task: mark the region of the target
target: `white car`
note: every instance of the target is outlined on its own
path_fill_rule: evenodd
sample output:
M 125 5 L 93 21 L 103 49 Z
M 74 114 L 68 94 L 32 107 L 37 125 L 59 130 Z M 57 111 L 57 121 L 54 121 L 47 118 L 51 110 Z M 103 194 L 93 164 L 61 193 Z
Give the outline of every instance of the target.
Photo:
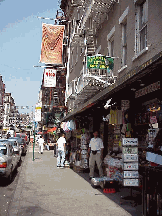
M 22 160 L 21 161 L 22 149 L 19 143 L 18 142 L 18 141 L 11 137 L 12 138 L 10 138 L 7 140 L 12 146 L 14 150 L 15 156 L 17 159 L 17 164 L 20 165 Z
M 11 181 L 13 172 L 17 166 L 17 157 L 15 155 L 14 150 L 11 144 L 6 140 L 1 140 L 0 138 L 0 177 L 4 177 L 8 179 L 10 181 Z

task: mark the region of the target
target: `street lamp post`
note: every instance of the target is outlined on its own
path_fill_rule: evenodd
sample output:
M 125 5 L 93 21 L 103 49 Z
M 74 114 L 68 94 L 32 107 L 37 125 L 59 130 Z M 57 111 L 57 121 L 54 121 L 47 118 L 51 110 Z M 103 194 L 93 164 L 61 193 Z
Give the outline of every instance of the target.
M 33 105 L 32 107 L 32 118 L 34 125 L 34 131 L 33 136 L 34 134 L 33 145 L 33 162 L 34 160 L 34 155 L 35 141 L 35 120 L 33 114 Z

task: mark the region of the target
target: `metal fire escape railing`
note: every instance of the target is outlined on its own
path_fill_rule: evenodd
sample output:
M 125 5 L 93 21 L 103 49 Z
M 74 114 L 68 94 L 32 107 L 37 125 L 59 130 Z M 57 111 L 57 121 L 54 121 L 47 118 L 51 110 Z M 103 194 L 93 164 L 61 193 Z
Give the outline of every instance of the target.
M 86 9 L 84 14 L 82 18 L 79 23 L 81 31 L 86 27 L 86 24 L 89 17 L 93 17 L 93 30 L 95 34 L 97 29 L 98 29 L 105 19 L 107 17 L 108 13 L 111 9 L 114 4 L 115 3 L 119 1 L 117 0 L 88 0 L 90 1 L 86 1 Z
M 83 9 L 83 13 L 81 17 L 79 22 L 74 22 L 74 24 L 72 32 L 70 39 L 70 46 L 75 44 L 85 48 L 84 57 L 84 61 L 83 69 L 80 73 L 80 76 L 77 78 L 76 87 L 72 86 L 72 83 L 69 84 L 69 87 L 67 93 L 67 97 L 73 96 L 74 97 L 70 99 L 75 99 L 73 102 L 75 107 L 76 107 L 81 103 L 82 103 L 90 98 L 98 92 L 102 91 L 105 87 L 104 83 L 105 85 L 104 78 L 106 81 L 106 71 L 102 70 L 95 70 L 94 72 L 96 76 L 97 74 L 98 78 L 102 78 L 103 82 L 101 82 L 101 79 L 96 80 L 93 76 L 93 69 L 92 71 L 87 70 L 86 65 L 86 56 L 89 55 L 95 55 L 96 49 L 96 33 L 99 28 L 106 18 L 114 3 L 119 2 L 116 0 L 89 0 L 83 1 L 73 0 L 72 2 L 72 6 L 77 7 L 82 7 Z M 89 25 L 89 21 L 90 17 L 93 22 L 91 28 Z M 90 75 L 92 79 L 86 79 L 87 74 L 90 78 Z

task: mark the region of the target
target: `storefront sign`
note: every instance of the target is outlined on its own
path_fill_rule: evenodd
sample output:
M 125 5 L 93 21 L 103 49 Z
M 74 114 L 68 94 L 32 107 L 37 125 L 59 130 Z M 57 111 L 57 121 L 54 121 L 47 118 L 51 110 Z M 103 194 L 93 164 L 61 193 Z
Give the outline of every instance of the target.
M 139 178 L 139 174 L 138 171 L 124 171 L 124 178 Z
M 44 72 L 44 87 L 56 87 L 56 70 L 50 69 L 45 69 Z
M 126 179 L 122 180 L 124 181 L 124 186 L 139 186 L 139 180 L 137 179 Z
M 114 65 L 114 61 L 111 57 L 101 56 L 87 56 L 87 68 L 90 69 L 110 69 L 112 70 Z
M 143 96 L 147 94 L 155 91 L 160 89 L 160 81 L 159 81 L 155 83 L 154 83 L 139 90 L 135 92 L 135 98 L 137 98 Z
M 124 146 L 138 146 L 138 138 L 124 138 L 122 139 L 123 145 Z

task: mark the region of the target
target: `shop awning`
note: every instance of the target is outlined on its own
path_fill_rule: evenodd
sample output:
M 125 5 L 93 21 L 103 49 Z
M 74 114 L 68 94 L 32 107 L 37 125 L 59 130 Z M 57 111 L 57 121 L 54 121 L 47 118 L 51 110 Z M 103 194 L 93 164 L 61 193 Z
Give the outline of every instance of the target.
M 119 90 L 124 88 L 128 84 L 132 83 L 138 79 L 142 77 L 146 74 L 152 71 L 152 69 L 157 67 L 157 66 L 162 64 L 162 59 L 161 61 L 162 55 L 162 51 L 161 51 L 153 57 L 146 62 L 139 66 L 134 69 L 130 70 L 127 74 L 125 74 L 122 76 L 117 78 L 116 83 L 110 86 L 109 86 L 103 90 L 87 101 L 83 104 L 78 105 L 78 107 L 74 107 L 74 110 L 69 113 L 63 118 L 62 117 L 61 122 L 70 120 L 71 119 L 76 115 L 91 107 L 96 104 L 100 101 L 105 100 L 109 97 L 111 97 L 112 94 L 119 91 Z
M 47 132 L 52 132 L 57 130 L 57 127 L 53 127 L 53 128 L 47 130 Z

